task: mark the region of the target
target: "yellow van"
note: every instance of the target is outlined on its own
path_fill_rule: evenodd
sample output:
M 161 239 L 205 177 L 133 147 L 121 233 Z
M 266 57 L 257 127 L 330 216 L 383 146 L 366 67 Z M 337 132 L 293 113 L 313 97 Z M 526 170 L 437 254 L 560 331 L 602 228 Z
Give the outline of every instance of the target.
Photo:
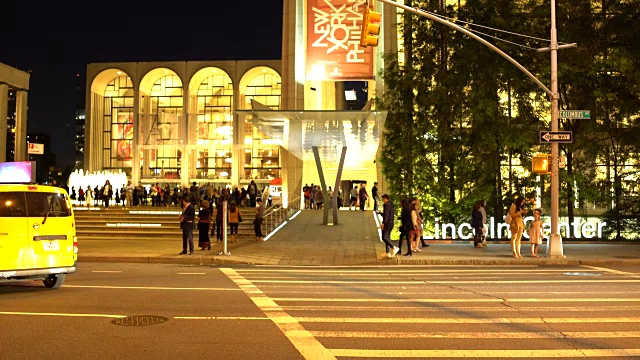
M 57 288 L 61 286 L 67 274 L 75 272 L 78 250 L 73 212 L 66 190 L 57 187 L 25 184 L 0 184 L 0 281 L 42 280 L 47 288 Z

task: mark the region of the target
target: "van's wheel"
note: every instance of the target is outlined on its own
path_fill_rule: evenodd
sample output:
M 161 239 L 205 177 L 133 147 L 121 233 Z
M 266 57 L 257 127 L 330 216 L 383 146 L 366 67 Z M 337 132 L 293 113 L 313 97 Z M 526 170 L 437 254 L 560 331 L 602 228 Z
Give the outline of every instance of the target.
M 56 275 L 50 275 L 46 278 L 43 281 L 44 285 L 48 288 L 56 289 L 60 287 L 63 283 L 65 279 L 65 274 L 58 274 Z

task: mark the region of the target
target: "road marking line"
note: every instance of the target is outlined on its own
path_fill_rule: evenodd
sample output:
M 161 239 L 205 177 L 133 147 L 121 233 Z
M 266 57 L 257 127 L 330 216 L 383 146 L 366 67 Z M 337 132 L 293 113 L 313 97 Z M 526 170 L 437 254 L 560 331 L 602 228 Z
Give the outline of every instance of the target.
M 298 291 L 294 290 L 278 289 L 270 289 L 267 291 L 271 294 L 277 293 L 278 294 L 282 293 L 291 294 L 305 294 L 309 295 L 314 294 L 327 294 L 327 291 L 308 291 L 302 290 Z M 425 291 L 376 291 L 376 293 L 393 296 L 398 295 L 423 295 Z M 601 295 L 604 291 L 591 291 L 569 292 L 563 292 L 551 291 L 546 294 L 555 295 L 573 295 L 577 294 L 581 295 L 590 294 L 597 294 Z M 494 296 L 511 295 L 516 295 L 520 294 L 525 295 L 529 295 L 533 294 L 538 295 L 544 295 L 537 291 L 511 292 L 504 292 L 500 291 L 495 293 Z M 463 294 L 466 295 L 470 292 L 460 290 L 462 291 L 446 291 L 440 292 L 434 291 L 430 291 L 431 294 L 436 295 L 459 295 Z M 640 291 L 607 291 L 606 294 L 618 294 L 631 295 L 640 294 Z M 361 294 L 361 292 L 353 290 L 347 290 L 337 291 L 332 292 L 333 295 Z
M 405 311 L 440 312 L 450 310 L 474 312 L 531 312 L 535 311 L 574 312 L 620 311 L 640 311 L 640 306 L 616 306 L 596 307 L 590 306 L 587 308 L 565 307 L 528 307 L 517 308 L 491 307 L 476 307 L 472 305 L 465 307 L 454 307 L 450 306 L 445 309 L 438 307 L 412 306 L 396 306 L 392 304 L 388 306 L 363 306 L 359 304 L 351 306 L 332 305 L 302 306 L 280 306 L 281 309 L 292 311 L 363 311 L 367 310 L 376 311 L 392 311 L 396 312 Z
M 187 272 L 185 273 L 176 273 L 179 275 L 206 275 L 206 273 L 197 273 L 191 272 Z
M 507 302 L 640 302 L 640 298 L 552 298 L 510 298 L 506 299 L 492 298 L 461 298 L 455 299 L 437 298 L 415 299 L 398 299 L 378 298 L 299 298 L 277 297 L 272 297 L 272 301 L 289 301 L 312 302 L 389 302 L 391 301 L 395 303 L 402 302 L 431 303 L 470 303 L 482 302 L 487 303 L 494 302 L 498 303 Z
M 295 317 L 301 323 L 397 323 L 420 324 L 547 324 L 552 323 L 556 324 L 565 323 L 640 323 L 640 317 L 593 318 L 555 318 L 551 317 L 537 318 L 444 318 L 353 318 L 327 317 Z
M 428 265 L 432 268 L 458 268 L 462 267 L 469 268 L 510 268 L 541 267 L 538 265 Z M 345 269 L 358 268 L 365 269 L 369 268 L 373 269 L 380 268 L 389 268 L 389 265 L 351 265 L 347 266 L 343 265 L 318 265 L 313 267 L 316 269 Z M 281 269 L 283 265 L 256 265 L 257 268 L 271 269 L 285 271 L 297 271 L 294 269 L 308 269 L 308 265 L 302 265 L 298 266 L 294 265 L 288 265 L 287 268 L 291 268 L 293 270 L 285 269 Z M 419 268 L 421 265 L 394 265 L 394 269 L 411 268 Z M 241 271 L 262 271 L 258 269 L 237 269 Z
M 270 318 L 302 355 L 306 359 L 314 359 L 322 360 L 327 359 L 336 360 L 335 356 L 305 329 L 298 321 L 283 310 L 271 299 L 253 284 L 253 283 L 237 273 L 234 269 L 226 268 L 221 268 L 220 271 L 230 278 L 239 288 L 243 290 L 246 294 L 266 316 Z M 267 307 L 271 310 L 262 310 Z
M 42 316 L 65 317 L 95 317 L 118 318 L 124 318 L 128 316 L 124 315 L 102 314 L 85 314 L 63 313 L 46 313 L 24 312 L 0 312 L 0 315 L 15 315 L 38 316 Z
M 347 349 L 329 349 L 336 357 L 351 357 L 368 358 L 381 357 L 404 358 L 448 358 L 452 357 L 477 358 L 535 358 L 539 357 L 544 358 L 592 358 L 615 357 L 633 357 L 640 356 L 640 349 L 568 349 L 546 350 L 369 350 Z
M 483 332 L 482 337 L 486 339 L 526 339 L 530 338 L 545 339 L 556 339 L 573 338 L 577 339 L 598 338 L 636 338 L 640 337 L 640 331 L 614 331 L 610 332 Z M 478 332 L 371 332 L 330 331 L 311 331 L 311 334 L 316 337 L 327 338 L 398 338 L 402 339 L 413 338 L 437 338 L 460 339 L 467 338 L 478 339 Z
M 95 270 L 91 272 L 94 273 L 122 273 L 122 271 L 117 271 L 113 270 L 115 271 L 109 270 Z
M 460 278 L 469 279 L 473 279 L 475 278 L 485 280 L 498 279 L 502 279 L 506 276 L 494 274 L 485 275 L 476 273 L 474 277 L 469 274 L 462 274 L 458 273 L 454 274 L 439 273 L 407 274 L 388 273 L 384 274 L 370 274 L 369 273 L 360 275 L 350 274 L 330 274 L 313 276 L 314 279 L 319 281 L 323 278 L 330 279 L 334 279 L 337 277 L 347 278 L 353 281 L 369 280 L 372 275 L 381 276 L 388 276 L 392 277 L 397 276 L 401 276 L 440 277 L 444 277 L 456 279 Z M 260 275 L 252 274 L 246 277 L 252 281 L 261 280 L 286 280 L 298 278 L 296 274 L 277 276 L 279 275 Z M 532 273 L 516 273 L 512 274 L 509 274 L 509 277 L 523 277 L 530 276 Z M 536 276 L 553 275 L 559 275 L 556 273 L 536 273 Z M 428 282 L 432 280 L 424 280 Z
M 234 288 L 200 288 L 178 287 L 154 287 L 132 286 L 112 286 L 104 285 L 106 286 L 92 285 L 64 285 L 61 287 L 68 288 L 83 288 L 106 289 L 126 289 L 149 290 L 183 290 L 206 291 L 240 291 L 240 289 Z
M 206 317 L 199 316 L 184 316 L 180 317 L 174 317 L 174 319 L 185 320 L 272 320 L 268 317 L 235 317 L 213 316 Z
M 616 270 L 607 268 L 591 266 L 585 266 L 596 271 L 606 272 L 609 273 L 623 275 L 638 275 L 637 273 L 633 273 L 621 271 Z
M 276 283 L 299 284 L 315 284 L 319 283 L 324 284 L 349 284 L 353 285 L 364 284 L 441 284 L 521 284 L 533 284 L 538 283 L 542 284 L 559 283 L 640 283 L 640 279 L 636 280 L 627 279 L 621 280 L 606 279 L 594 280 L 587 280 L 574 279 L 570 280 L 500 280 L 490 281 L 476 280 L 442 281 L 433 280 L 415 281 L 359 281 L 355 282 L 350 280 L 338 281 L 316 280 L 250 280 L 254 283 Z
M 302 270 L 274 269 L 236 269 L 240 273 L 311 273 L 328 273 L 332 274 L 339 273 L 352 273 L 361 274 L 364 272 L 367 274 L 374 274 L 378 273 L 383 274 L 404 274 L 433 273 L 478 273 L 478 270 L 470 270 L 466 269 L 454 270 L 448 270 L 444 269 L 440 270 L 397 270 L 394 268 L 387 270 L 374 270 L 370 271 L 362 270 Z M 518 268 L 510 270 L 509 275 L 512 271 L 515 273 L 547 272 L 552 273 L 558 272 L 558 273 L 575 271 L 588 272 L 596 272 L 600 270 L 572 269 L 529 269 L 523 270 Z M 492 268 L 488 269 L 482 271 L 482 274 L 487 273 L 505 273 L 505 269 L 496 270 Z

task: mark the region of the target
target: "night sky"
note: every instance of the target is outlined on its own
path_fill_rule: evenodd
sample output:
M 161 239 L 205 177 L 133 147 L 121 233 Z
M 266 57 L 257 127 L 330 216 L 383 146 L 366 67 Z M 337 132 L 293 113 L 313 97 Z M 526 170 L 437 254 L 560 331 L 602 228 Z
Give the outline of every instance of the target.
M 283 0 L 252 0 L 238 1 L 212 0 L 207 2 L 150 2 L 144 5 L 134 2 L 119 3 L 99 2 L 84 2 L 82 7 L 73 7 L 64 2 L 39 3 L 10 1 L 4 2 L 2 18 L 0 22 L 0 62 L 27 71 L 31 71 L 28 118 L 28 132 L 51 134 L 52 150 L 57 154 L 57 166 L 74 165 L 74 135 L 76 106 L 84 97 L 86 64 L 97 62 L 126 62 L 139 61 L 281 59 Z M 81 87 L 79 96 L 77 86 Z

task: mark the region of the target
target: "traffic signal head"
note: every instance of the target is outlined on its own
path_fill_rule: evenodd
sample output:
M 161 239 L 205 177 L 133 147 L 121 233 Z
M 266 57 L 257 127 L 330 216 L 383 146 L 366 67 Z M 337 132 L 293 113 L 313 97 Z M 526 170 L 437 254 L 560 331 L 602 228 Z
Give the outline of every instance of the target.
M 539 154 L 532 157 L 532 172 L 540 174 L 547 174 L 551 173 L 551 156 L 548 154 Z
M 378 36 L 380 32 L 380 25 L 382 14 L 378 12 L 372 11 L 369 7 L 365 7 L 362 24 L 361 30 L 361 34 L 360 45 L 364 47 L 371 46 L 373 47 L 378 45 Z

